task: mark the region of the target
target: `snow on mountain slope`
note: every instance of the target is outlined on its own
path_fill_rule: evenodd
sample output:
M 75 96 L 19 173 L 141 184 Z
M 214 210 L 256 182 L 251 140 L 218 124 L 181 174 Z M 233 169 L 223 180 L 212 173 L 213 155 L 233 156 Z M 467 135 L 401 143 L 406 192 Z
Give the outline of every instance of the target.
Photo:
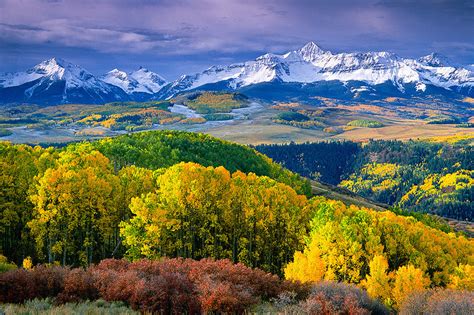
M 67 87 L 78 87 L 86 85 L 101 85 L 103 84 L 90 73 L 84 69 L 78 66 L 59 58 L 51 58 L 51 59 L 44 61 L 30 69 L 24 72 L 8 73 L 2 78 L 0 78 L 0 87 L 5 87 L 18 86 L 42 78 L 46 78 L 51 81 L 60 80 L 66 81 Z
M 149 70 L 142 67 L 141 67 L 129 75 L 142 85 L 148 90 L 154 93 L 158 92 L 167 82 L 163 77 Z
M 166 87 L 166 91 L 161 91 L 161 94 L 171 96 L 182 91 L 194 89 L 207 84 L 226 82 L 228 87 L 234 89 L 264 82 L 312 83 L 322 81 L 339 81 L 343 82 L 356 81 L 361 81 L 371 85 L 376 85 L 390 82 L 403 93 L 405 89 L 405 85 L 410 84 L 414 85 L 417 91 L 424 92 L 427 85 L 450 89 L 474 86 L 474 76 L 472 70 L 450 66 L 445 59 L 435 53 L 416 60 L 401 58 L 395 54 L 387 52 L 343 53 L 334 54 L 324 50 L 314 43 L 310 42 L 298 50 L 281 55 L 273 54 L 264 54 L 253 61 L 222 67 L 212 67 L 200 73 L 183 76 Z
M 144 68 L 140 67 L 139 69 L 128 74 L 122 71 L 115 69 L 102 76 L 101 78 L 103 81 L 116 86 L 120 88 L 128 94 L 139 93 L 143 93 L 152 94 L 156 93 L 167 83 L 165 79 L 159 75 L 155 73 Z
M 98 79 L 85 69 L 59 58 L 53 58 L 42 62 L 25 72 L 9 73 L 0 76 L 0 102 L 25 102 L 50 103 L 65 103 L 78 102 L 97 103 L 121 100 L 127 97 L 121 90 Z
M 199 88 L 203 89 L 234 90 L 262 83 L 287 83 L 304 86 L 304 84 L 333 86 L 330 91 L 322 89 L 321 93 L 336 93 L 335 85 L 338 93 L 342 93 L 347 97 L 364 94 L 377 95 L 377 93 L 430 93 L 474 95 L 474 78 L 473 65 L 464 68 L 452 65 L 446 59 L 437 54 L 432 54 L 416 59 L 406 59 L 389 52 L 335 53 L 323 49 L 314 43 L 310 42 L 301 48 L 281 55 L 269 53 L 261 56 L 254 60 L 227 66 L 213 66 L 199 73 L 184 75 L 169 84 L 159 75 L 144 68 L 128 73 L 115 69 L 98 78 L 86 70 L 78 66 L 57 58 L 47 60 L 24 72 L 0 74 L 0 103 L 17 102 L 59 103 L 72 102 L 102 103 L 110 101 L 162 99 L 172 97 L 180 92 Z

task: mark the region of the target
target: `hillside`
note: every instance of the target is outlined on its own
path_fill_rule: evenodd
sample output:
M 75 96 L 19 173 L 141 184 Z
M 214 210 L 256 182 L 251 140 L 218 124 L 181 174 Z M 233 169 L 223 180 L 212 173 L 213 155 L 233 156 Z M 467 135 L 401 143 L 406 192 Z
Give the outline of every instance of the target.
M 389 141 L 375 140 L 364 143 L 357 143 L 348 141 L 276 145 L 262 145 L 255 147 L 261 152 L 269 156 L 291 170 L 307 177 L 317 178 L 363 197 L 385 204 L 420 213 L 428 213 L 463 221 L 473 221 L 472 191 L 474 186 L 471 137 L 456 136 L 443 138 L 433 138 L 426 141 Z
M 287 295 L 300 307 L 315 297 L 332 304 L 333 295 L 322 297 L 314 292 L 318 286 L 333 286 L 320 281 L 337 281 L 341 296 L 359 296 L 359 302 L 346 300 L 344 307 L 351 309 L 356 305 L 383 313 L 403 307 L 413 291 L 400 291 L 400 287 L 424 289 L 429 286 L 457 290 L 470 287 L 471 258 L 474 251 L 472 239 L 455 232 L 440 219 L 397 209 L 387 210 L 384 206 L 337 187 L 308 180 L 282 167 L 254 149 L 201 134 L 175 131 L 157 131 L 132 134 L 89 142 L 75 143 L 59 148 L 46 148 L 0 143 L 0 210 L 2 214 L 0 225 L 0 303 L 21 303 L 36 298 L 50 298 L 57 304 L 87 300 L 123 301 L 132 308 L 141 311 L 179 309 L 184 305 L 193 309 L 243 312 L 253 307 L 279 308 L 277 300 Z M 378 290 L 376 276 L 383 278 L 383 291 Z M 152 300 L 144 297 L 154 291 Z M 177 295 L 180 303 L 171 302 Z

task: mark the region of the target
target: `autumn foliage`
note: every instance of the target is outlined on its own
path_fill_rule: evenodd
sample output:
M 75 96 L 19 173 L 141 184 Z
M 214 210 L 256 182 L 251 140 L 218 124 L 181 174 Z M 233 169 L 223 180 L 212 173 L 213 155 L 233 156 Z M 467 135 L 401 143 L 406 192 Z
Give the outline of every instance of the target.
M 121 231 L 130 259 L 182 256 L 197 259 L 208 257 L 231 259 L 235 262 L 241 262 L 249 266 L 257 267 L 279 275 L 283 266 L 288 262 L 295 250 L 302 249 L 309 220 L 308 214 L 304 209 L 307 197 L 299 195 L 289 186 L 279 183 L 267 177 L 245 174 L 239 171 L 232 174 L 222 167 L 205 167 L 195 163 L 181 163 L 167 169 L 157 180 L 157 191 L 132 199 L 130 209 L 135 216 L 129 221 L 121 224 Z
M 471 266 L 474 253 L 474 242 L 470 239 L 428 227 L 412 218 L 399 216 L 391 212 L 378 212 L 353 206 L 347 207 L 342 203 L 314 197 L 308 204 L 306 211 L 313 214 L 310 236 L 304 251 L 295 253 L 293 261 L 285 267 L 285 278 L 308 282 L 316 282 L 322 280 L 342 281 L 359 285 L 367 289 L 371 297 L 378 298 L 387 304 L 396 308 L 401 306 L 407 297 L 430 287 L 449 287 L 461 289 L 472 288 L 473 271 Z
M 367 293 L 356 286 L 333 282 L 322 282 L 313 286 L 310 294 L 306 300 L 301 303 L 302 308 L 306 314 L 316 315 L 349 314 L 388 314 L 387 309 L 378 301 L 370 298 Z
M 249 307 L 262 301 L 267 301 L 288 290 L 296 291 L 301 297 L 307 295 L 309 287 L 301 284 L 284 281 L 275 276 L 258 269 L 253 269 L 240 264 L 234 264 L 228 260 L 220 260 L 204 259 L 200 261 L 179 258 L 175 259 L 163 259 L 158 261 L 142 260 L 133 263 L 123 260 L 108 259 L 85 270 L 80 268 L 70 269 L 63 267 L 52 267 L 38 266 L 29 271 L 20 269 L 0 274 L 0 303 L 22 303 L 27 300 L 49 297 L 55 298 L 56 303 L 75 302 L 101 298 L 107 301 L 123 301 L 135 309 L 144 312 L 184 313 L 197 314 L 204 312 L 233 312 L 242 313 Z

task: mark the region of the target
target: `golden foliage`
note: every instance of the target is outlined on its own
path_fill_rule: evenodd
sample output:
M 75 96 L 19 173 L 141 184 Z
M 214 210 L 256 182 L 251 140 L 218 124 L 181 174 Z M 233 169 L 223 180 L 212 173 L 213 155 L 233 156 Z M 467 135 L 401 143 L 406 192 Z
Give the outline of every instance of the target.
M 284 270 L 285 278 L 291 280 L 303 282 L 317 282 L 323 279 L 325 272 L 325 262 L 321 257 L 319 248 L 313 240 L 304 251 L 304 253 L 297 251 L 294 255 L 294 261 L 288 264 Z
M 421 292 L 428 287 L 430 283 L 429 279 L 425 277 L 422 270 L 418 268 L 415 268 L 412 264 L 407 266 L 403 266 L 398 269 L 396 273 L 392 293 L 395 304 L 396 307 L 400 307 L 403 303 L 407 297 L 417 292 Z
M 285 272 L 288 278 L 306 281 L 323 278 L 327 280 L 342 281 L 361 285 L 367 288 L 370 294 L 387 301 L 393 298 L 398 304 L 403 298 L 402 293 L 397 291 L 397 298 L 390 294 L 392 279 L 391 273 L 397 273 L 395 282 L 401 291 L 402 284 L 410 281 L 414 273 L 419 279 L 420 283 L 416 282 L 413 285 L 415 289 L 426 286 L 431 281 L 434 286 L 443 286 L 468 278 L 473 269 L 462 267 L 464 271 L 459 270 L 459 279 L 452 278 L 452 273 L 460 264 L 472 266 L 474 257 L 474 241 L 461 236 L 455 236 L 427 226 L 411 217 L 403 217 L 389 211 L 379 212 L 354 206 L 347 207 L 344 203 L 314 197 L 307 206 L 307 212 L 313 214 L 311 233 L 307 241 L 307 246 L 303 253 L 295 253 L 294 262 L 289 264 Z M 318 272 L 317 276 L 310 275 L 313 270 L 304 270 L 313 264 Z M 323 265 L 324 274 L 318 273 Z M 420 272 L 426 279 L 419 276 Z M 409 273 L 405 278 L 404 273 Z
M 31 257 L 29 257 L 29 256 L 25 258 L 22 263 L 22 267 L 27 270 L 28 270 L 32 269 L 33 265 L 33 263 Z
M 130 207 L 135 217 L 121 225 L 121 232 L 130 257 L 136 259 L 143 257 L 154 258 L 166 256 L 229 258 L 236 262 L 242 262 L 250 266 L 258 266 L 268 271 L 280 273 L 283 267 L 296 249 L 302 249 L 308 217 L 303 209 L 307 198 L 299 195 L 292 189 L 267 177 L 262 177 L 238 171 L 232 174 L 223 167 L 205 167 L 195 163 L 181 163 L 167 169 L 157 179 L 157 191 L 132 200 Z
M 382 255 L 375 255 L 371 261 L 369 267 L 370 273 L 367 275 L 366 280 L 363 285 L 366 288 L 369 295 L 374 298 L 378 298 L 382 301 L 386 302 L 390 299 L 391 295 L 390 283 L 390 277 L 388 274 L 388 267 L 389 267 L 387 259 Z
M 450 276 L 450 284 L 447 286 L 454 289 L 464 290 L 468 290 L 470 291 L 474 290 L 474 266 L 467 264 L 462 264 L 455 268 L 454 274 Z

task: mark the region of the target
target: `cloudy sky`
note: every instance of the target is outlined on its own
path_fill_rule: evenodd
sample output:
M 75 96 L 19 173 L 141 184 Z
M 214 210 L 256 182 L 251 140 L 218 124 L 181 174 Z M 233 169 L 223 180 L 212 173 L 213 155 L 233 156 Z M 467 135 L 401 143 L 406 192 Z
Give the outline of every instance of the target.
M 418 57 L 435 51 L 447 56 L 453 63 L 474 64 L 474 0 L 80 0 L 0 0 L 0 71 L 16 71 L 28 68 L 44 59 L 56 56 L 81 65 L 97 75 L 116 67 L 129 71 L 141 65 L 159 73 L 169 79 L 174 79 L 181 74 L 199 71 L 213 64 L 225 64 L 253 59 L 264 52 L 280 53 L 299 48 L 309 41 L 314 41 L 324 48 L 335 52 L 350 51 L 384 50 L 394 52 L 404 57 Z

